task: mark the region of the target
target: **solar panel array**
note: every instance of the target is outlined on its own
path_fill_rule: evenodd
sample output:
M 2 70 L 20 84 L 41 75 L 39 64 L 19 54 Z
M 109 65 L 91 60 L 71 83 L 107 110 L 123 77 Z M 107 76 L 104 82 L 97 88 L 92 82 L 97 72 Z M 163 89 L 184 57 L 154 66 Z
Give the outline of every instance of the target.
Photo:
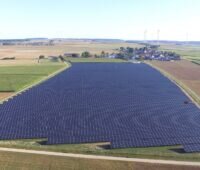
M 146 64 L 118 63 L 75 63 L 71 68 L 17 96 L 0 106 L 0 140 L 13 139 L 38 138 L 48 138 L 47 144 L 59 144 L 70 143 L 68 144 L 95 142 L 111 142 L 111 148 L 142 147 L 174 145 L 180 144 L 185 146 L 200 143 L 200 111 L 178 87 L 157 71 Z
M 185 152 L 191 153 L 196 152 L 200 152 L 200 143 L 196 144 L 188 144 L 184 145 L 184 148 Z

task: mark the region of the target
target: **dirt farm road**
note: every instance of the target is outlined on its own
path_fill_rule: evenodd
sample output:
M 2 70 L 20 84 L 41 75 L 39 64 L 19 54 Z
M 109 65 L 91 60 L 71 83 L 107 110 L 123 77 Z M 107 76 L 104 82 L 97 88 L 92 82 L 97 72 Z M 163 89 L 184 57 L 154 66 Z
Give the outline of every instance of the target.
M 57 156 L 75 158 L 92 159 L 104 160 L 119 161 L 133 162 L 142 163 L 158 164 L 165 165 L 176 165 L 191 166 L 200 167 L 200 162 L 189 162 L 181 161 L 163 160 L 145 159 L 133 158 L 117 157 L 109 156 L 105 156 L 87 155 L 81 154 L 63 153 L 58 152 L 40 151 L 32 150 L 20 149 L 8 148 L 4 148 L 0 147 L 0 151 L 5 152 L 25 153 L 30 154 L 46 155 L 51 156 Z

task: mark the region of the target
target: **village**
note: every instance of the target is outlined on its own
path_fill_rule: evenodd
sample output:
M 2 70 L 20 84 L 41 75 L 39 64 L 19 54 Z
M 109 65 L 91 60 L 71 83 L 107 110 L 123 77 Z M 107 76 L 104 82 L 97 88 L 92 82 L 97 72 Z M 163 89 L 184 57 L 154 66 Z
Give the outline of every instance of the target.
M 180 55 L 170 51 L 162 51 L 158 50 L 159 46 L 155 45 L 150 45 L 140 48 L 120 47 L 119 49 L 115 49 L 116 52 L 110 54 L 104 51 L 101 52 L 101 54 L 92 54 L 88 51 L 83 52 L 82 54 L 74 53 L 66 53 L 62 56 L 56 57 L 59 58 L 101 58 L 120 59 L 134 61 L 152 60 L 167 61 L 176 61 L 181 60 L 181 56 Z M 55 60 L 56 56 L 49 56 L 49 58 L 54 58 Z
M 113 54 L 109 55 L 109 58 L 119 58 L 129 60 L 140 60 L 138 61 L 145 60 L 153 60 L 166 61 L 179 60 L 181 59 L 180 55 L 175 53 L 176 52 L 166 51 L 162 51 L 158 50 L 159 46 L 155 45 L 150 45 L 140 48 L 134 48 L 126 47 L 128 48 L 121 47 L 118 49 L 116 49 L 120 52 Z
M 94 54 L 89 51 L 85 51 L 81 53 L 69 53 L 67 52 L 63 54 L 57 55 L 52 55 L 46 56 L 42 54 L 38 57 L 38 63 L 43 60 L 47 59 L 53 62 L 66 61 L 70 58 L 96 58 L 119 59 L 129 61 L 138 62 L 146 60 L 150 60 L 169 61 L 176 61 L 181 60 L 181 56 L 178 54 L 172 51 L 165 51 L 159 50 L 159 46 L 157 45 L 145 45 L 144 47 L 136 48 L 126 47 L 122 47 L 115 49 L 113 49 L 113 53 L 110 53 L 103 51 L 98 54 Z M 1 57 L 0 60 L 16 60 L 16 56 L 4 56 L 6 57 Z

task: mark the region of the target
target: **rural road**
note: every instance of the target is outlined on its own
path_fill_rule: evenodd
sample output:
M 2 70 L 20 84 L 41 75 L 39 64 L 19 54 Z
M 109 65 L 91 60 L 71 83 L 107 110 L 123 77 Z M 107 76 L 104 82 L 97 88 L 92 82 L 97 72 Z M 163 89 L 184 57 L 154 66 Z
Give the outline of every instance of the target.
M 158 160 L 148 159 L 130 158 L 119 157 L 105 156 L 87 155 L 81 154 L 63 153 L 57 152 L 41 151 L 31 150 L 21 149 L 5 148 L 1 148 L 0 146 L 0 151 L 7 152 L 23 153 L 32 154 L 44 155 L 53 156 L 57 156 L 75 158 L 92 159 L 104 160 L 119 161 L 133 162 L 146 163 L 157 164 L 174 165 L 194 166 L 196 166 L 200 167 L 200 162 L 189 162 L 165 160 Z

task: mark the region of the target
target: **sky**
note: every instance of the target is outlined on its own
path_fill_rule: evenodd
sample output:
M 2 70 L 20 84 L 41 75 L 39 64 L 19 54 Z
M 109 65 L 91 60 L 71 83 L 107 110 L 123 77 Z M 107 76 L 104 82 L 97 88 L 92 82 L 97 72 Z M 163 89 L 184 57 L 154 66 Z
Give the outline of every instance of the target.
M 54 38 L 106 38 L 132 40 L 143 40 L 145 30 L 147 40 L 157 39 L 157 33 L 160 29 L 160 39 L 164 40 L 195 41 L 200 41 L 200 0 L 0 0 L 0 39 L 27 38 L 39 37 Z

